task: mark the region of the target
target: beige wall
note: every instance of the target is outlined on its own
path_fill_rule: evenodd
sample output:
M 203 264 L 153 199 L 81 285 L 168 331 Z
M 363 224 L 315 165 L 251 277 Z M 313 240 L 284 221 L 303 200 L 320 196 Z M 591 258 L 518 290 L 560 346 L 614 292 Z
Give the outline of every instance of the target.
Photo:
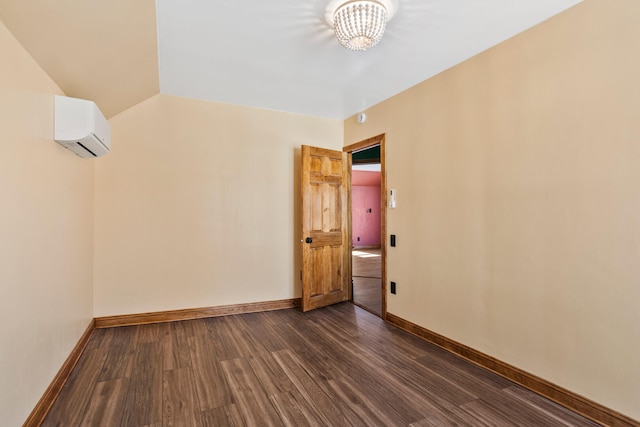
M 360 126 L 353 117 L 345 122 L 345 145 L 387 132 L 388 186 L 397 190 L 397 208 L 389 210 L 388 231 L 398 234 L 398 247 L 388 249 L 388 278 L 397 282 L 398 294 L 388 296 L 388 311 L 542 377 L 640 420 L 640 44 L 640 2 L 633 0 L 588 0 L 572 9 L 480 55 L 368 110 L 368 122 Z
M 36 64 L 0 21 L 0 187 L 0 334 L 0 424 L 10 426 L 21 425 L 35 405 L 92 319 L 92 174 L 93 162 L 79 158 L 53 141 L 53 95 L 62 92 Z
M 95 168 L 95 311 L 98 316 L 286 299 L 300 296 L 299 275 L 300 262 L 298 253 L 299 231 L 298 199 L 299 147 L 303 144 L 340 149 L 343 141 L 343 122 L 279 112 L 158 95 L 111 119 L 114 149 Z

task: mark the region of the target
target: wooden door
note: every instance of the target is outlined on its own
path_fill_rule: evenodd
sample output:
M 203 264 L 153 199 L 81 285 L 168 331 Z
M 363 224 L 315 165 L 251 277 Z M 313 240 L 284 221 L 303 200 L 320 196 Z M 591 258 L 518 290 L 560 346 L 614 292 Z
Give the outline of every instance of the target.
M 307 311 L 350 299 L 350 254 L 349 247 L 351 239 L 348 230 L 349 226 L 348 205 L 348 158 L 347 153 L 302 145 L 301 174 L 302 206 L 302 310 Z

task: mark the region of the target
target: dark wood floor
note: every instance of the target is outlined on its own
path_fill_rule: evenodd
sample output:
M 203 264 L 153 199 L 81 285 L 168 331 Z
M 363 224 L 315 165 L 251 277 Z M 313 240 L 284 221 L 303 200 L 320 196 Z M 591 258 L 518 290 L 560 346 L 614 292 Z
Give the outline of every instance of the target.
M 400 330 L 350 303 L 344 303 L 303 314 L 294 309 L 170 323 L 95 330 L 86 350 L 45 421 L 44 426 L 264 426 L 273 425 L 306 426 L 595 426 L 590 422 L 547 400 Z

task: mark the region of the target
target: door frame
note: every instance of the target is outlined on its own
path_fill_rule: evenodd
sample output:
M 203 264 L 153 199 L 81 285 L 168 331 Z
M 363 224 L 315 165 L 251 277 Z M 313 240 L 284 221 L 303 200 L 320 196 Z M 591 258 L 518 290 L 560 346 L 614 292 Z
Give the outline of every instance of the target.
M 385 133 L 373 137 L 344 147 L 343 151 L 348 153 L 348 178 L 347 199 L 349 213 L 348 218 L 348 229 L 349 243 L 348 247 L 349 255 L 349 259 L 352 259 L 353 242 L 352 241 L 352 188 L 351 184 L 352 164 L 352 155 L 354 151 L 358 151 L 379 145 L 380 149 L 381 185 L 380 184 L 381 200 L 380 212 L 381 230 L 381 265 L 382 287 L 381 291 L 382 295 L 381 313 L 380 317 L 385 321 L 387 316 L 387 275 L 386 258 L 387 224 L 386 220 L 387 214 L 387 194 L 386 171 L 385 148 Z M 351 279 L 350 292 L 351 300 L 353 303 L 353 274 L 352 267 L 350 264 L 349 273 Z

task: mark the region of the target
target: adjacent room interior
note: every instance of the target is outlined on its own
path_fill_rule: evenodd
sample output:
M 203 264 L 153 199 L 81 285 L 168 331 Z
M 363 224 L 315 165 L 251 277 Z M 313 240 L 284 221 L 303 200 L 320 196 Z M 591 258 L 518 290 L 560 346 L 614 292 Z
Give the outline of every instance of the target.
M 352 153 L 351 191 L 352 243 L 352 270 L 353 302 L 357 305 L 382 317 L 382 263 L 381 210 L 385 208 L 381 203 L 381 188 L 380 147 L 376 146 Z

